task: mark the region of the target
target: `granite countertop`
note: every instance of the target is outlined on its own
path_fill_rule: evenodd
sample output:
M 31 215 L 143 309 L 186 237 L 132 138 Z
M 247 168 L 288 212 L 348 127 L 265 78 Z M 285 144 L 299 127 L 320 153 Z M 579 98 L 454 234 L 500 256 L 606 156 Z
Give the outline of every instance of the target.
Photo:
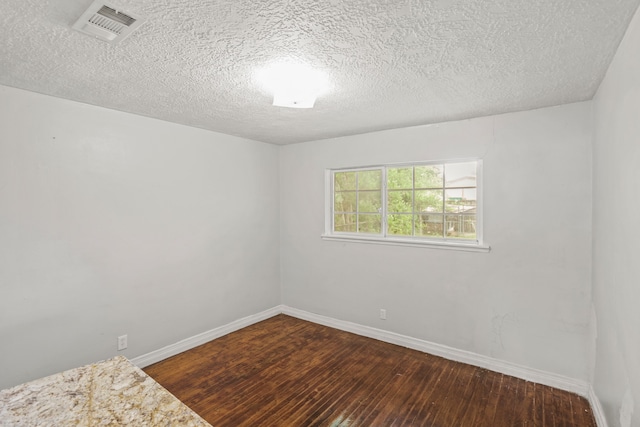
M 57 427 L 70 426 L 113 426 L 212 427 L 205 421 L 141 370 L 135 366 L 124 357 L 120 356 L 109 360 L 70 370 L 0 391 L 0 426 L 53 426 Z

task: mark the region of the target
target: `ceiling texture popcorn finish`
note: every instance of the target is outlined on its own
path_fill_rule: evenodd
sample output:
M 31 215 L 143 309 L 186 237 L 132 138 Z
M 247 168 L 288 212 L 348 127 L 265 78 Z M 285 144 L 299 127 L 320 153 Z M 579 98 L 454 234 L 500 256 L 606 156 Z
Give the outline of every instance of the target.
M 125 12 L 145 17 L 146 23 L 119 44 L 111 45 L 75 31 L 70 27 L 91 4 L 91 0 L 1 0 L 0 5 L 0 84 L 276 144 L 285 144 L 413 125 L 439 122 L 587 100 L 593 96 L 640 0 L 360 0 L 268 0 L 113 0 L 108 2 Z M 298 61 L 326 74 L 332 89 L 317 99 L 314 109 L 290 109 L 271 106 L 273 96 L 255 81 L 255 71 L 279 60 Z

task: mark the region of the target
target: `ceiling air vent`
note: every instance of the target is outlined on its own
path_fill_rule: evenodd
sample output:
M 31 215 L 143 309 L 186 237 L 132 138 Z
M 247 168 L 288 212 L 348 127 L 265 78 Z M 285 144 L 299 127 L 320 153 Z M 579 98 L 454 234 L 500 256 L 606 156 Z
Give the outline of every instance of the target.
M 89 8 L 71 28 L 102 40 L 114 43 L 119 41 L 125 38 L 141 25 L 143 21 L 137 16 L 119 10 L 115 7 L 99 0 L 93 3 Z

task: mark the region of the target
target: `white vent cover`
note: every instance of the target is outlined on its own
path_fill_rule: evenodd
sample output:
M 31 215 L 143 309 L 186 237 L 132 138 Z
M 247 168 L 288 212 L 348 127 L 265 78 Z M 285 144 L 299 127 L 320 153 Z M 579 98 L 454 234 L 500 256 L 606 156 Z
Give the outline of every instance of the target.
M 82 15 L 72 28 L 78 31 L 92 36 L 102 40 L 114 43 L 119 41 L 125 38 L 141 25 L 143 21 L 138 17 L 127 12 L 120 11 L 115 7 L 100 0 L 96 0 L 92 4 Z

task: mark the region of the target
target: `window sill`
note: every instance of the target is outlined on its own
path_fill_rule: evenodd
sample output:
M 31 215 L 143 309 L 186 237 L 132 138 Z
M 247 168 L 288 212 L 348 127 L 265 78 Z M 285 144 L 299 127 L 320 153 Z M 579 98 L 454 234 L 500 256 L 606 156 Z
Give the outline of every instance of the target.
M 437 249 L 461 251 L 474 252 L 490 252 L 491 248 L 487 245 L 479 245 L 475 243 L 469 243 L 450 241 L 437 242 L 414 239 L 389 238 L 345 235 L 336 235 L 322 234 L 321 239 L 329 241 L 336 241 L 356 243 L 362 243 L 386 245 L 404 246 Z

